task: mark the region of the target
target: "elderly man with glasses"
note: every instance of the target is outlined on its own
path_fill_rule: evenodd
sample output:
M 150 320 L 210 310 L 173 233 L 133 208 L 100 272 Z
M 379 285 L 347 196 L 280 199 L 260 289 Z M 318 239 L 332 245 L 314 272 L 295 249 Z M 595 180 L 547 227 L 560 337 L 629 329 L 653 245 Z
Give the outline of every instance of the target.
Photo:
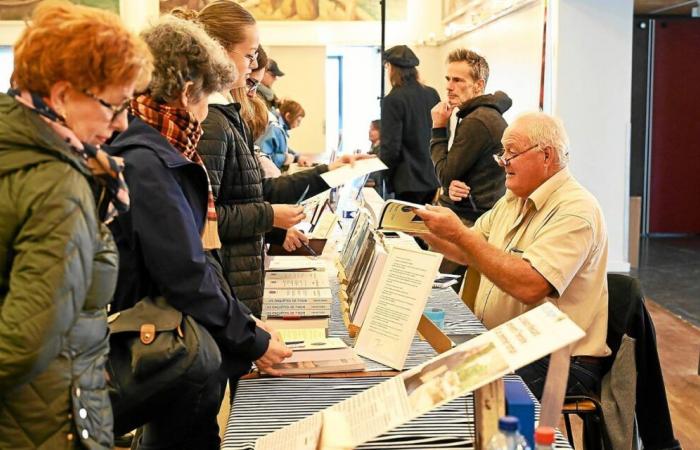
M 474 305 L 475 313 L 488 328 L 493 328 L 547 301 L 554 303 L 586 332 L 586 336 L 573 346 L 567 394 L 571 395 L 599 393 L 602 371 L 601 358 L 611 354 L 606 344 L 608 291 L 606 278 L 607 238 L 603 215 L 596 199 L 574 179 L 568 169 L 568 137 L 561 121 L 549 115 L 537 112 L 523 115 L 505 130 L 502 141 L 505 150 L 495 159 L 506 173 L 506 194 L 470 228 L 465 227 L 455 213 L 445 207 L 432 207 L 415 213 L 424 219 L 431 232 L 424 237 L 431 247 L 450 259 L 476 269 L 482 274 Z M 549 360 L 544 358 L 517 371 L 537 397 L 541 398 Z

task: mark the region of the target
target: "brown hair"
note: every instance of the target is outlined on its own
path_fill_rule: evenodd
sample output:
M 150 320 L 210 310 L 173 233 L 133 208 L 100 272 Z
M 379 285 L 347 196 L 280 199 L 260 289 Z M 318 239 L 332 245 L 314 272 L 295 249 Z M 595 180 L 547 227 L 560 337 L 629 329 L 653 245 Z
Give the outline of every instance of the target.
M 209 4 L 198 12 L 182 7 L 173 9 L 172 14 L 183 19 L 195 21 L 204 27 L 205 31 L 212 37 L 218 41 L 229 52 L 235 45 L 245 41 L 244 27 L 257 24 L 251 13 L 237 3 L 229 0 L 220 0 Z
M 265 103 L 256 94 L 253 98 L 247 97 L 248 87 L 232 88 L 231 93 L 235 101 L 241 104 L 240 114 L 246 124 L 250 129 L 254 141 L 264 134 L 268 124 L 268 109 Z
M 260 45 L 257 50 L 257 68 L 252 71 L 258 71 L 266 68 L 268 64 L 269 60 L 267 55 L 262 46 Z
M 297 102 L 293 100 L 285 99 L 280 102 L 279 111 L 280 115 L 288 124 L 294 121 L 299 117 L 305 117 L 305 112 L 302 106 Z M 288 113 L 292 117 L 288 121 L 286 117 Z
M 94 89 L 101 90 L 108 86 L 137 83 L 137 90 L 144 89 L 148 84 L 152 70 L 152 55 L 144 42 L 126 29 L 117 15 L 107 11 L 73 4 L 66 1 L 49 0 L 36 7 L 29 22 L 15 45 L 14 54 L 15 68 L 12 77 L 13 87 L 31 91 L 44 96 L 48 96 L 52 86 L 58 81 L 68 81 L 77 89 Z
M 413 81 L 419 81 L 419 77 L 417 69 L 414 67 L 402 67 L 394 65 L 389 63 L 392 68 L 389 79 L 392 87 L 398 87 L 402 86 L 407 83 Z
M 465 62 L 471 67 L 471 74 L 473 81 L 484 80 L 484 87 L 488 80 L 490 71 L 489 70 L 489 65 L 484 57 L 473 51 L 463 48 L 458 48 L 449 53 L 447 60 L 448 63 L 459 62 Z

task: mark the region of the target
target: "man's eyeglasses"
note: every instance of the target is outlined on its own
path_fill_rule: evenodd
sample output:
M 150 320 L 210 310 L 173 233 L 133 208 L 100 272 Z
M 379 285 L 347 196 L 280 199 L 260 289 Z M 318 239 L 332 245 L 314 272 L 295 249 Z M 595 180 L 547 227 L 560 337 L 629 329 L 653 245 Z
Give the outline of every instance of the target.
M 520 156 L 538 147 L 541 144 L 536 144 L 523 151 L 515 154 L 514 155 L 510 152 L 504 150 L 497 155 L 493 155 L 494 160 L 496 161 L 499 166 L 503 167 L 507 167 L 511 161 Z M 505 156 L 510 153 L 513 156 Z
M 127 99 L 120 105 L 114 105 L 100 98 L 86 89 L 83 90 L 81 90 L 82 93 L 98 102 L 103 106 L 109 109 L 112 113 L 110 123 L 114 122 L 117 118 L 120 115 L 130 107 L 131 98 Z

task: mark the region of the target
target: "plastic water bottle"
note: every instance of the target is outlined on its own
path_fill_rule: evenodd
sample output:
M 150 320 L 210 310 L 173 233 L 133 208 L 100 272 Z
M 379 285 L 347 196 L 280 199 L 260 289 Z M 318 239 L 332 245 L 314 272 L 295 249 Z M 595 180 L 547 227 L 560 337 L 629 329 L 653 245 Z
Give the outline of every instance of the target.
M 534 439 L 536 448 L 536 450 L 553 450 L 556 448 L 554 447 L 555 433 L 554 428 L 550 427 L 540 426 L 535 431 Z
M 504 416 L 499 419 L 499 432 L 492 437 L 488 445 L 488 450 L 531 450 L 526 440 L 519 432 L 519 421 L 517 417 L 511 416 Z

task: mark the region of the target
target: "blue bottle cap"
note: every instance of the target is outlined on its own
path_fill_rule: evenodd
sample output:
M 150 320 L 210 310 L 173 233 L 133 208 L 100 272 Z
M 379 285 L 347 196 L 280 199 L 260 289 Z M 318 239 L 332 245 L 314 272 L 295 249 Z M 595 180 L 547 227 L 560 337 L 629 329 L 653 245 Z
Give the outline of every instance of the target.
M 519 419 L 514 416 L 504 416 L 499 419 L 499 431 L 507 431 L 514 432 L 519 430 Z

